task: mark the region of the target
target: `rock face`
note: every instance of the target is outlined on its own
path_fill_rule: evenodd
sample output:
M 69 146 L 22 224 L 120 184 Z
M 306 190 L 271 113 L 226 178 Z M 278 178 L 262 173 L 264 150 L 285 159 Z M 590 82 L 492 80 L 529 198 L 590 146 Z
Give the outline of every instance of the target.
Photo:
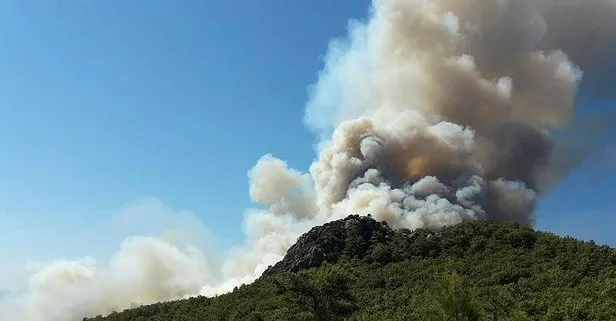
M 289 249 L 283 260 L 270 267 L 263 273 L 262 277 L 267 277 L 282 272 L 296 272 L 300 270 L 318 267 L 325 263 L 336 263 L 341 257 L 352 258 L 361 258 L 365 255 L 372 244 L 387 244 L 391 242 L 394 232 L 385 222 L 378 222 L 368 216 L 351 215 L 344 219 L 331 222 L 321 226 L 315 227 L 300 237 L 296 243 Z
M 369 216 L 350 215 L 346 218 L 315 227 L 300 237 L 295 244 L 291 246 L 282 260 L 269 268 L 263 273 L 262 279 L 284 272 L 293 272 L 318 267 L 326 263 L 334 264 L 343 261 L 361 260 L 365 263 L 381 265 L 408 260 L 434 259 L 439 257 L 456 258 L 479 255 L 485 252 L 494 252 L 512 250 L 528 250 L 534 248 L 538 233 L 528 226 L 516 223 L 498 223 L 486 221 L 479 221 L 462 223 L 435 231 L 420 229 L 411 231 L 407 229 L 393 230 L 384 222 L 377 222 Z

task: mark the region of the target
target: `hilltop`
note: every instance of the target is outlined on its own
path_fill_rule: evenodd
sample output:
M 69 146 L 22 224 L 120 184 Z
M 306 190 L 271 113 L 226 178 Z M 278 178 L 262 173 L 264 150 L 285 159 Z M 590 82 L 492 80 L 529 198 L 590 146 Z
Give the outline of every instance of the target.
M 141 307 L 86 321 L 205 320 L 506 320 L 616 320 L 616 249 L 535 230 L 525 225 L 482 221 L 468 222 L 445 228 L 438 232 L 423 230 L 393 230 L 384 222 L 378 222 L 370 218 L 353 215 L 312 229 L 297 240 L 283 260 L 271 267 L 255 283 L 237 288 L 231 293 L 212 298 L 199 297 Z

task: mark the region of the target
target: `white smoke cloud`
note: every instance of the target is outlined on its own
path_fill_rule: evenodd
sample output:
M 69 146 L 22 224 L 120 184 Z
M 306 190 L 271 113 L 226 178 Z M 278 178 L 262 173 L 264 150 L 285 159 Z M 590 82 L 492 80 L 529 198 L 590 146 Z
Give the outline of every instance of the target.
M 8 293 L 0 299 L 0 320 L 31 321 L 45 320 L 54 321 L 74 320 L 99 314 L 106 314 L 133 306 L 185 297 L 198 293 L 205 282 L 212 283 L 219 278 L 214 267 L 219 266 L 210 250 L 204 246 L 208 236 L 207 230 L 188 212 L 175 212 L 156 199 L 147 198 L 126 205 L 112 215 L 112 221 L 119 230 L 128 229 L 145 236 L 138 236 L 126 238 L 119 249 L 111 258 L 107 264 L 103 264 L 90 257 L 74 260 L 60 260 L 28 265 L 30 275 L 24 286 Z M 154 234 L 160 237 L 147 236 L 147 234 Z
M 280 260 L 299 236 L 313 226 L 357 213 L 385 220 L 393 227 L 437 229 L 469 220 L 485 219 L 533 224 L 537 198 L 571 168 L 554 158 L 563 156 L 563 149 L 550 138 L 554 131 L 566 129 L 574 117 L 576 95 L 584 68 L 604 59 L 605 43 L 616 40 L 616 0 L 469 0 L 374 0 L 371 18 L 365 23 L 351 22 L 348 40 L 333 41 L 307 107 L 305 121 L 319 137 L 318 156 L 306 174 L 289 168 L 285 162 L 268 155 L 261 158 L 249 173 L 251 199 L 265 208 L 246 212 L 244 224 L 246 242 L 220 258 L 190 238 L 166 238 L 136 237 L 127 239 L 107 266 L 101 267 L 92 259 L 53 262 L 33 273 L 24 292 L 9 295 L 0 302 L 0 317 L 18 321 L 69 320 L 124 309 L 131 306 L 201 294 L 210 296 L 230 291 L 237 285 L 254 281 L 270 265 Z M 142 218 L 163 205 L 142 206 Z

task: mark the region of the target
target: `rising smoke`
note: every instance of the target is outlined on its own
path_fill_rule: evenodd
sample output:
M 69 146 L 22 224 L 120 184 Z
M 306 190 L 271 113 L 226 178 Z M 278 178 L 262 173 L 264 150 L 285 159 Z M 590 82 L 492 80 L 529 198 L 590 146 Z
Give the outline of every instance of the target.
M 305 122 L 319 135 L 318 156 L 307 174 L 287 168 L 286 163 L 269 155 L 261 158 L 250 172 L 250 197 L 265 208 L 247 212 L 244 226 L 247 242 L 229 253 L 220 269 L 198 250 L 151 238 L 129 238 L 107 268 L 97 268 L 92 260 L 55 262 L 32 276 L 28 288 L 21 294 L 9 295 L 0 304 L 2 320 L 33 321 L 65 321 L 119 310 L 137 305 L 201 294 L 209 296 L 230 291 L 237 285 L 254 281 L 269 265 L 281 259 L 290 245 L 310 227 L 354 213 L 369 214 L 398 228 L 439 228 L 469 220 L 515 221 L 531 225 L 538 197 L 571 169 L 560 160 L 567 149 L 552 138 L 554 132 L 566 130 L 574 119 L 578 87 L 585 68 L 598 68 L 616 37 L 616 0 L 375 0 L 367 23 L 352 22 L 349 39 L 333 41 L 307 109 Z

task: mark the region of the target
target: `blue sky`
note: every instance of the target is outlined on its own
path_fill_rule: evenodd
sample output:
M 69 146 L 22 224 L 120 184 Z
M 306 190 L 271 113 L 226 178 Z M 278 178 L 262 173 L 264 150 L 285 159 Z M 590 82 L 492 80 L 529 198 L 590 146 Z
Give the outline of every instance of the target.
M 176 211 L 189 211 L 210 230 L 220 250 L 242 241 L 241 223 L 244 210 L 250 206 L 246 173 L 261 155 L 269 153 L 287 160 L 290 166 L 305 170 L 313 159 L 314 136 L 301 124 L 309 85 L 315 81 L 330 38 L 344 36 L 347 19 L 364 17 L 370 1 L 297 0 L 153 1 L 32 1 L 4 1 L 0 3 L 0 240 L 3 244 L 0 273 L 28 259 L 74 258 L 86 255 L 105 255 L 115 250 L 128 229 L 119 228 L 112 217 L 124 206 L 148 197 L 160 206 L 161 220 L 152 223 L 152 232 L 157 233 Z M 616 235 L 609 229 L 616 224 L 612 209 L 612 191 L 616 190 L 614 167 L 599 168 L 596 158 L 573 173 L 568 179 L 547 195 L 538 214 L 538 228 L 616 245 Z

